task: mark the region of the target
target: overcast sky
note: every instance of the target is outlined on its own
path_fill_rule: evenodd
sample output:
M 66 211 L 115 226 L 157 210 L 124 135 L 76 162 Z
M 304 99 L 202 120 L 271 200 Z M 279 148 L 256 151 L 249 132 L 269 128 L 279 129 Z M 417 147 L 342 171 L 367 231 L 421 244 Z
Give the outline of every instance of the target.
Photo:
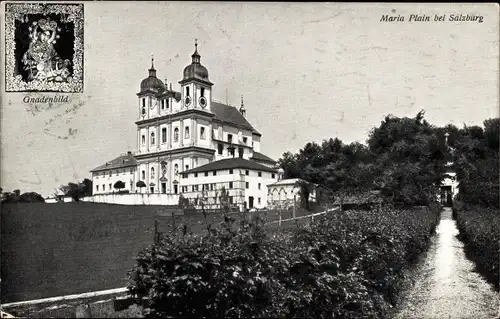
M 198 38 L 201 63 L 208 69 L 215 100 L 225 102 L 227 97 L 230 104 L 238 106 L 243 94 L 249 120 L 262 134 L 262 152 L 277 159 L 286 151 L 295 152 L 308 142 L 337 137 L 346 142 L 365 141 L 371 128 L 380 124 L 385 115 L 412 116 L 424 108 L 427 120 L 436 125 L 481 124 L 484 119 L 499 116 L 498 40 L 499 10 L 496 4 L 463 5 L 409 4 L 257 3 L 177 2 L 85 2 L 85 93 L 71 95 L 71 103 L 51 106 L 41 105 L 33 112 L 33 106 L 21 102 L 26 93 L 5 93 L 5 85 L 2 77 L 1 160 L 1 186 L 6 190 L 37 191 L 47 196 L 59 185 L 89 177 L 88 171 L 128 150 L 135 151 L 136 141 L 137 92 L 142 79 L 147 77 L 151 54 L 155 55 L 155 65 L 159 79 L 166 79 L 178 90 L 184 67 L 190 63 L 194 47 L 194 38 Z M 483 22 L 407 22 L 410 14 L 444 15 L 459 14 L 478 14 L 484 17 Z M 405 15 L 406 22 L 379 22 L 384 14 Z M 2 45 L 1 66 L 5 55 Z

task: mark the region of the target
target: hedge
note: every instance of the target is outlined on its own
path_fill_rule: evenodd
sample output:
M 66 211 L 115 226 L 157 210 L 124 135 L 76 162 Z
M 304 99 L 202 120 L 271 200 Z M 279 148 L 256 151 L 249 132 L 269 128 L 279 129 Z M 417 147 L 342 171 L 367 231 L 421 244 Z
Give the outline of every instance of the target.
M 467 256 L 475 262 L 478 272 L 482 274 L 495 288 L 498 292 L 500 274 L 499 270 L 500 258 L 499 248 L 500 242 L 500 232 L 499 228 L 500 222 L 500 216 L 498 213 L 498 208 L 474 206 L 470 205 L 464 206 L 460 204 L 456 204 L 454 208 L 454 214 L 460 234 L 460 239 L 465 242 L 465 249 Z
M 160 242 L 141 252 L 137 258 L 137 264 L 130 273 L 131 282 L 129 289 L 138 304 L 147 304 L 143 314 L 147 317 L 269 317 L 362 318 L 387 317 L 395 301 L 404 270 L 429 246 L 431 236 L 439 220 L 440 207 L 398 209 L 389 206 L 369 211 L 350 211 L 338 212 L 315 219 L 310 225 L 268 233 L 259 217 L 245 216 L 237 223 L 227 217 L 219 226 L 207 225 L 207 230 L 202 234 L 189 234 L 187 227 L 181 226 L 178 233 L 165 235 Z

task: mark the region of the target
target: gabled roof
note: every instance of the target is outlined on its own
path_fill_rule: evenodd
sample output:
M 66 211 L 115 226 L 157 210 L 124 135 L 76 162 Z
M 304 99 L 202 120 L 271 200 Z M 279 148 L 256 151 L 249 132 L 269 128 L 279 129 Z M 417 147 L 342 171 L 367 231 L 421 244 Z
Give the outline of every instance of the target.
M 135 166 L 137 165 L 137 161 L 131 153 L 126 153 L 128 154 L 122 155 L 104 164 L 97 167 L 90 171 L 91 172 L 114 169 Z
M 273 186 L 278 186 L 291 185 L 295 185 L 297 182 L 302 181 L 306 182 L 306 181 L 299 178 L 293 178 L 289 179 L 284 179 L 269 185 L 268 186 L 268 187 Z
M 251 156 L 251 160 L 262 161 L 272 163 L 276 163 L 276 161 L 269 157 L 259 152 L 255 152 L 254 150 L 252 157 Z
M 215 114 L 215 118 L 223 122 L 230 124 L 234 124 L 242 127 L 249 130 L 258 135 L 262 135 L 256 130 L 252 126 L 246 119 L 239 111 L 238 109 L 232 106 L 226 105 L 218 102 L 212 101 L 211 104 L 211 111 Z
M 230 158 L 211 162 L 193 169 L 183 172 L 185 174 L 203 172 L 219 170 L 235 169 L 239 168 L 244 169 L 248 169 L 260 171 L 276 172 L 277 170 L 257 163 L 253 161 L 248 160 L 241 158 Z

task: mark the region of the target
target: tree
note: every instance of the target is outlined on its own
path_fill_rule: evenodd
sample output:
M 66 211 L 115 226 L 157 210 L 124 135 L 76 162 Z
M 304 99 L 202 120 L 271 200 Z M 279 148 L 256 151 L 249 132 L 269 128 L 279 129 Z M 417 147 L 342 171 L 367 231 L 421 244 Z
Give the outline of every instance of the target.
M 298 180 L 300 181 L 297 181 L 295 186 L 299 187 L 299 192 L 298 192 L 300 200 L 300 204 L 307 210 L 311 209 L 310 208 L 309 203 L 309 198 L 311 193 L 312 193 L 314 185 L 308 182 L 303 180 Z
M 21 195 L 19 199 L 19 202 L 26 202 L 31 203 L 36 202 L 40 202 L 44 203 L 45 201 L 45 199 L 39 194 L 35 192 L 26 192 Z
M 384 195 L 393 201 L 410 205 L 427 205 L 436 195 L 437 190 L 446 173 L 446 146 L 438 139 L 436 128 L 428 123 L 424 118 L 424 112 L 420 111 L 414 118 L 387 116 L 380 126 L 373 129 L 370 134 L 368 141 L 369 149 L 377 158 L 373 167 L 374 182 Z
M 308 182 L 321 185 L 330 192 L 334 192 L 336 196 L 341 200 L 346 196 L 353 193 L 366 191 L 373 187 L 374 172 L 374 156 L 367 146 L 356 142 L 349 144 L 344 144 L 339 138 L 331 139 L 324 140 L 321 145 L 314 143 L 307 143 L 304 148 L 299 150 L 298 154 L 285 153 L 279 163 L 284 170 L 286 178 L 300 178 Z M 305 197 L 309 187 L 301 187 L 302 200 L 303 204 L 309 206 L 305 201 Z
M 87 178 L 85 178 L 81 183 L 82 192 L 83 196 L 92 196 L 93 192 L 93 184 L 91 180 Z
M 92 181 L 86 178 L 81 182 L 76 183 L 70 182 L 66 185 L 61 185 L 58 190 L 66 196 L 70 196 L 74 201 L 79 201 L 80 198 L 87 196 L 91 196 L 92 194 Z
M 484 207 L 499 207 L 498 189 L 499 185 L 499 179 L 498 181 L 500 163 L 499 158 L 499 141 L 500 119 L 496 118 L 483 121 L 484 128 L 479 126 L 465 126 L 459 130 L 459 137 L 457 142 L 455 151 L 457 160 L 456 159 L 455 167 L 459 184 L 459 194 L 460 200 L 467 204 L 478 205 Z
M 67 186 L 67 191 L 65 194 L 66 196 L 70 196 L 74 201 L 79 201 L 81 194 L 81 190 L 78 184 L 70 182 Z
M 120 180 L 119 180 L 116 182 L 115 183 L 113 187 L 119 191 L 124 188 L 125 188 L 125 183 Z
M 295 155 L 290 152 L 286 152 L 281 156 L 283 157 L 278 160 L 278 166 L 284 169 L 284 177 L 285 179 L 290 178 L 296 178 L 301 176 L 300 169 L 298 165 L 298 161 L 296 155 Z
M 146 185 L 144 181 L 141 180 L 136 183 L 136 187 L 140 188 L 141 190 L 142 193 L 142 188 L 145 187 L 146 187 Z

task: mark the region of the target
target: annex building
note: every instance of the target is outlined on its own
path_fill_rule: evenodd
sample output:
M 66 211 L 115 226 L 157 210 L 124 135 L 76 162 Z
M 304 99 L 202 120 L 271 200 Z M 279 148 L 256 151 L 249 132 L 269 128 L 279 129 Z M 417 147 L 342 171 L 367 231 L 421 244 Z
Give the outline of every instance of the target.
M 195 50 L 192 56 L 192 62 L 184 68 L 179 92 L 158 78 L 153 59 L 147 77 L 141 81 L 136 104 L 137 120 L 135 124 L 137 135 L 137 152 L 127 152 L 91 170 L 94 196 L 118 193 L 115 184 L 118 180 L 125 184 L 120 193 L 150 195 L 155 196 L 156 202 L 164 200 L 172 203 L 181 195 L 194 201 L 204 199 L 209 205 L 216 204 L 222 188 L 227 189 L 230 203 L 251 208 L 262 208 L 267 206 L 267 185 L 274 183 L 279 179 L 275 161 L 260 152 L 262 134 L 248 122 L 242 96 L 239 108 L 214 101 L 212 97 L 212 88 L 214 84 L 210 82 L 208 70 L 201 63 L 201 58 L 195 43 Z

